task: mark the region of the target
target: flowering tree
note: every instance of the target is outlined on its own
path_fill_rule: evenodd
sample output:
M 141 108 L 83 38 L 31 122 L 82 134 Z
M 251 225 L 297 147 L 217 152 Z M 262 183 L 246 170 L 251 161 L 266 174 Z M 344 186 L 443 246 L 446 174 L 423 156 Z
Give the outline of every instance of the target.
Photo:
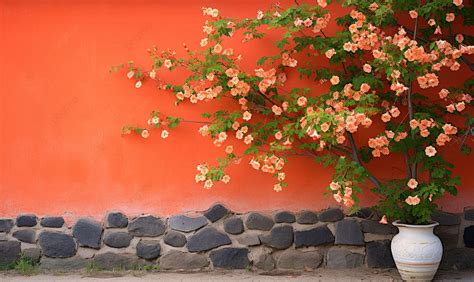
M 432 0 L 424 4 L 418 0 L 346 0 L 341 4 L 352 9 L 348 15 L 332 19 L 327 6 L 331 1 L 317 0 L 317 5 L 298 4 L 286 9 L 275 3 L 268 11 L 258 11 L 255 18 L 238 20 L 223 16 L 217 9 L 203 7 L 203 13 L 207 18 L 203 27 L 205 35 L 200 42 L 201 49 L 193 51 L 184 46 L 187 55 L 179 58 L 174 50 L 149 49 L 151 68 L 141 68 L 131 63 L 112 68 L 127 67 L 127 78 L 135 80 L 135 87 L 140 88 L 144 82 L 154 82 L 163 90 L 170 91 L 176 98 L 176 105 L 183 103 L 221 102 L 222 97 L 234 101 L 239 106 L 201 115 L 209 121 L 199 129 L 199 133 L 212 139 L 215 145 L 224 147 L 225 155 L 215 167 L 204 163 L 197 166 L 196 182 L 209 189 L 218 181 L 229 182 L 231 177 L 226 174 L 226 168 L 246 157 L 253 168 L 273 176 L 277 180 L 273 188 L 277 192 L 286 187 L 284 167 L 291 155 L 304 155 L 334 168 L 333 180 L 328 186 L 328 192 L 351 212 L 357 209 L 360 194 L 364 185 L 370 183 L 372 190 L 380 195 L 379 209 L 386 215 L 381 220 L 400 219 L 405 222 L 419 224 L 428 222 L 436 200 L 447 192 L 455 195 L 460 178 L 453 176 L 452 165 L 438 152 L 453 139 L 461 139 L 461 152 L 469 154 L 470 148 L 465 139 L 474 122 L 466 108 L 471 102 L 474 82 L 472 78 L 463 85 L 446 89 L 438 87 L 441 72 L 445 69 L 457 72 L 463 63 L 473 70 L 468 56 L 474 53 L 474 47 L 468 45 L 474 38 L 454 31 L 453 20 L 463 18 L 465 26 L 474 23 L 474 9 L 458 0 Z M 265 36 L 262 27 L 276 28 L 281 31 L 279 40 L 274 42 L 280 51 L 261 57 L 254 72 L 244 72 L 241 67 L 241 58 L 225 41 L 231 37 L 241 37 L 243 42 L 260 39 Z M 385 158 L 394 154 L 404 155 L 406 167 L 406 177 L 381 181 L 365 167 L 373 158 Z M 136 133 L 148 139 L 151 129 L 157 129 L 162 138 L 168 138 L 170 130 L 184 120 L 154 111 L 148 122 L 148 127 L 125 126 L 123 134 Z M 286 76 L 299 74 L 300 78 L 330 85 L 328 93 L 318 93 L 309 88 L 285 88 Z M 159 68 L 171 71 L 183 67 L 190 75 L 179 85 L 170 84 L 157 76 Z M 384 129 L 378 133 L 375 128 L 368 131 L 372 136 L 363 144 L 356 144 L 354 134 L 377 123 L 383 124 Z M 230 139 L 240 140 L 248 147 L 242 155 L 235 153 L 232 145 L 227 145 Z M 340 27 L 340 32 L 328 37 L 324 31 L 330 20 L 335 20 Z M 399 25 L 399 17 L 411 18 L 412 28 Z M 316 63 L 321 56 L 330 62 L 329 67 Z

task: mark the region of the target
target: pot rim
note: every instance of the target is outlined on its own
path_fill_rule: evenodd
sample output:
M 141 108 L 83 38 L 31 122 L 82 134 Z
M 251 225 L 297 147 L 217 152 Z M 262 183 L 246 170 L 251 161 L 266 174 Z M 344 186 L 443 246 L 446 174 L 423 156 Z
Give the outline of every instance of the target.
M 431 223 L 429 224 L 409 224 L 401 223 L 400 220 L 395 220 L 397 221 L 392 222 L 393 225 L 399 227 L 417 228 L 432 228 L 439 225 L 439 223 L 435 221 L 431 221 Z

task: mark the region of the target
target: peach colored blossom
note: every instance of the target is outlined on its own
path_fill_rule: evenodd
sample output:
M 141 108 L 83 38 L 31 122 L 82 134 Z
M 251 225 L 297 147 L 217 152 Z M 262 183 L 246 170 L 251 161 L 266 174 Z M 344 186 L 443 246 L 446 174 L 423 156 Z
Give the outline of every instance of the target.
M 155 79 L 156 77 L 156 72 L 154 69 L 149 72 L 149 76 L 151 79 Z
M 367 73 L 370 73 L 372 70 L 372 66 L 368 64 L 364 64 L 363 67 L 363 71 Z
M 297 105 L 301 107 L 302 107 L 306 106 L 307 102 L 307 98 L 303 96 L 299 97 L 297 100 Z
M 378 222 L 381 224 L 388 224 L 387 218 L 386 215 L 383 215 L 380 221 Z
M 277 192 L 283 191 L 282 190 L 282 188 L 280 183 L 278 183 L 274 185 L 273 189 Z
M 221 180 L 222 182 L 226 184 L 230 182 L 230 176 L 228 175 L 224 175 Z
M 453 13 L 447 13 L 446 16 L 446 21 L 449 22 L 453 22 L 455 19 L 455 14 Z
M 425 148 L 425 153 L 428 157 L 432 157 L 436 155 L 437 151 L 436 150 L 433 146 L 429 146 Z
M 213 49 L 212 51 L 214 54 L 218 54 L 222 52 L 223 48 L 220 44 L 216 44 Z
M 351 196 L 352 194 L 352 188 L 347 186 L 348 187 L 345 187 L 344 191 L 344 195 L 347 196 Z
M 170 69 L 172 67 L 172 63 L 171 60 L 167 59 L 166 59 L 163 64 L 166 68 Z
M 453 4 L 457 6 L 461 6 L 463 4 L 463 0 L 453 0 Z
M 429 198 L 430 203 L 432 200 L 433 194 L 430 194 L 428 200 Z
M 325 0 L 317 0 L 318 5 L 322 7 L 323 8 L 325 8 L 327 5 L 327 1 Z
M 142 82 L 141 81 L 137 81 L 135 85 L 136 88 L 140 88 L 142 86 Z
M 391 108 L 390 111 L 391 116 L 395 118 L 399 116 L 400 114 L 400 112 L 398 108 L 394 106 L 394 107 Z
M 336 191 L 340 189 L 341 187 L 341 185 L 335 182 L 331 182 L 329 186 L 331 190 Z
M 455 105 L 457 111 L 461 112 L 462 111 L 465 109 L 465 104 L 464 102 L 460 102 Z
M 373 12 L 379 7 L 377 3 L 375 2 L 373 2 L 369 7 L 369 9 Z
M 209 189 L 213 186 L 213 181 L 210 179 L 209 179 L 205 181 L 204 188 Z
M 429 19 L 428 21 L 428 25 L 432 26 L 436 25 L 436 21 L 433 19 Z
M 246 111 L 243 113 L 243 119 L 247 121 L 248 121 L 252 118 L 252 114 L 250 112 Z
M 169 136 L 169 132 L 167 130 L 163 130 L 161 134 L 161 138 L 165 139 Z
M 429 136 L 430 132 L 426 129 L 422 129 L 421 131 L 420 129 L 420 134 L 421 136 L 427 138 L 425 137 Z
M 340 203 L 342 200 L 342 194 L 339 190 L 339 192 L 335 194 L 333 194 L 333 196 L 336 201 L 336 202 Z
M 418 205 L 420 202 L 420 200 L 417 194 L 416 196 L 412 197 L 414 196 L 408 196 L 406 200 L 404 201 L 409 205 Z
M 455 38 L 455 39 L 458 43 L 462 43 L 464 39 L 464 36 L 461 34 L 457 34 Z
M 252 135 L 247 135 L 244 139 L 244 143 L 248 145 L 248 144 L 252 143 L 252 142 L 254 138 L 253 139 Z
M 136 72 L 132 70 L 128 72 L 126 76 L 127 76 L 128 79 L 130 79 L 134 77 L 135 73 Z
M 151 119 L 151 122 L 154 124 L 158 124 L 160 121 L 159 117 L 155 116 Z
M 264 13 L 260 10 L 258 10 L 257 13 L 257 19 L 260 20 L 264 17 Z
M 243 126 L 241 129 L 241 130 L 244 134 L 248 132 L 248 126 Z
M 449 92 L 447 89 L 442 89 L 441 91 L 440 89 L 439 96 L 441 99 L 444 99 L 448 96 Z
M 412 178 L 408 181 L 407 185 L 410 189 L 414 189 L 418 186 L 418 182 L 414 179 Z
M 388 112 L 384 112 L 386 113 L 382 114 L 381 118 L 384 123 L 385 121 L 385 123 L 390 121 L 391 120 L 391 116 Z
M 149 137 L 149 134 L 150 136 L 148 129 L 147 131 L 146 129 L 141 132 L 141 137 L 145 138 L 145 139 Z
M 434 32 L 435 35 L 441 35 L 442 33 L 441 27 L 439 26 L 437 26 Z
M 346 140 L 345 136 L 341 135 L 339 135 L 336 139 L 337 143 L 339 144 L 343 144 L 345 141 Z
M 331 84 L 335 85 L 339 84 L 340 80 L 338 76 L 332 76 L 330 80 Z
M 330 59 L 331 57 L 332 59 L 332 56 L 336 54 L 336 51 L 334 49 L 330 49 L 325 52 L 325 56 Z
M 448 123 L 448 124 L 443 125 L 442 128 L 445 133 L 449 135 L 453 135 L 457 133 L 457 128 L 454 126 Z
M 394 138 L 395 134 L 393 131 L 385 131 L 387 137 L 391 139 Z
M 360 90 L 364 93 L 367 93 L 370 89 L 370 85 L 366 83 L 362 83 L 364 84 L 361 84 Z
M 350 197 L 346 197 L 346 195 L 343 199 L 344 203 L 345 206 L 350 208 L 355 204 L 354 200 Z
M 279 131 L 277 132 L 276 132 L 274 136 L 276 140 L 281 140 L 283 136 L 281 132 Z
M 414 19 L 418 17 L 418 14 L 416 10 L 413 10 L 409 11 L 409 14 L 412 19 Z
M 277 175 L 277 177 L 278 181 L 282 181 L 284 180 L 286 176 L 284 172 L 279 172 Z
M 305 19 L 303 23 L 306 27 L 310 27 L 313 23 L 314 22 L 310 19 L 309 18 Z
M 323 132 L 327 132 L 330 126 L 331 125 L 327 122 L 326 122 L 322 124 L 321 125 L 321 131 Z
M 451 113 L 453 113 L 455 111 L 455 107 L 454 104 L 449 104 L 451 105 L 446 106 L 447 111 Z
M 208 43 L 208 38 L 203 38 L 202 40 L 201 38 L 200 45 L 201 47 L 205 47 Z
M 233 146 L 232 145 L 228 145 L 225 149 L 225 151 L 227 154 L 231 154 L 233 151 Z

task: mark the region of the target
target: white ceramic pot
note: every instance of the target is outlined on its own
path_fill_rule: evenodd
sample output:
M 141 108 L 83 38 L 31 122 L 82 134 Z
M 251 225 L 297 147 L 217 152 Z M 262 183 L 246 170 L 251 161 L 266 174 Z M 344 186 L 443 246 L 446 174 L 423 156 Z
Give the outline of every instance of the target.
M 433 232 L 434 227 L 440 224 L 436 222 L 428 225 L 413 225 L 400 223 L 396 221 L 392 224 L 399 228 L 399 233 L 392 238 L 391 249 L 393 257 L 399 272 L 403 280 L 414 281 L 429 281 L 433 279 L 442 258 L 443 248 L 440 240 Z

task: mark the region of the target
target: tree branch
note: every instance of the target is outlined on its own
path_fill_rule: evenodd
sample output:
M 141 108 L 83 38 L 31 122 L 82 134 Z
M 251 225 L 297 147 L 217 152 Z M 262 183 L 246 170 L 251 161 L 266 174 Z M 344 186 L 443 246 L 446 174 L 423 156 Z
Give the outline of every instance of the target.
M 365 168 L 362 164 L 359 158 L 357 151 L 357 147 L 354 139 L 352 134 L 349 132 L 347 132 L 347 134 L 349 141 L 351 145 L 352 153 L 352 157 L 355 162 L 359 165 Z M 381 184 L 379 180 L 371 174 L 369 174 L 368 178 L 373 184 L 379 188 L 381 187 Z

